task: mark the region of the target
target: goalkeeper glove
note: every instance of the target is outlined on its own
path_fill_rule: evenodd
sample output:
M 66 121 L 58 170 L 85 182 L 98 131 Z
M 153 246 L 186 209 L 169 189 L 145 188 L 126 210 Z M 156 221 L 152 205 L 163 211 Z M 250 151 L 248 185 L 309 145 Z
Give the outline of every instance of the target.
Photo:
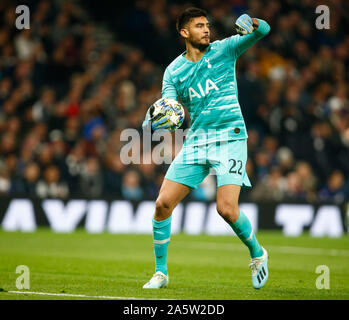
M 153 130 L 162 129 L 168 129 L 171 124 L 169 116 L 167 114 L 159 117 L 159 118 L 152 122 L 152 128 Z
M 142 124 L 142 129 L 144 130 L 150 126 L 153 130 L 162 129 L 167 129 L 171 124 L 169 116 L 166 114 L 159 114 L 155 117 L 151 118 L 150 113 L 151 107 L 150 107 L 147 112 L 145 119 Z
M 235 24 L 235 28 L 238 34 L 239 33 L 240 35 L 244 35 L 252 33 L 254 29 L 253 25 L 253 21 L 251 17 L 248 15 L 247 14 L 243 14 L 236 20 Z

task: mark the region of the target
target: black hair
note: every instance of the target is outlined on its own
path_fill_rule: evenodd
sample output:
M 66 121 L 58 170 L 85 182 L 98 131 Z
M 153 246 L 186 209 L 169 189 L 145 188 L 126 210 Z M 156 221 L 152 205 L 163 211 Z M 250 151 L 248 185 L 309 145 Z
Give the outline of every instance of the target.
M 194 7 L 189 7 L 191 8 L 188 8 L 181 13 L 177 19 L 176 27 L 178 32 L 180 32 L 180 31 L 185 25 L 187 23 L 193 18 L 205 16 L 203 17 L 207 17 L 208 14 L 207 13 L 205 10 Z

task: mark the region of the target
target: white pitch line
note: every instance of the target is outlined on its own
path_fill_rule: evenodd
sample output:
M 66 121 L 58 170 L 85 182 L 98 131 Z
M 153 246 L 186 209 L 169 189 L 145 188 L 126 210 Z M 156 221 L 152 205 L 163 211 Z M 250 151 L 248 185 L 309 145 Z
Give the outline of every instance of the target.
M 317 255 L 339 256 L 345 256 L 349 257 L 349 252 L 348 250 L 340 249 L 334 249 L 314 248 L 299 247 L 285 246 L 268 246 L 273 250 L 274 250 L 278 251 L 282 253 L 292 254 Z
M 266 247 L 267 251 L 269 247 L 269 249 L 274 252 L 289 254 L 314 255 L 342 256 L 349 257 L 349 250 L 339 249 L 312 248 L 301 247 L 287 246 L 279 246 L 271 245 Z M 230 243 L 203 242 L 177 241 L 173 240 L 173 244 L 178 244 L 183 245 L 187 247 L 189 246 L 198 248 L 199 247 L 204 249 L 215 250 L 219 249 L 230 250 L 241 250 L 245 251 L 245 247 L 241 245 Z
M 72 294 L 52 293 L 39 292 L 21 291 L 8 291 L 3 293 L 25 294 L 39 295 L 56 296 L 61 296 L 72 297 L 85 298 L 104 299 L 110 299 L 129 300 L 170 300 L 168 299 L 160 299 L 136 297 L 129 297 L 109 296 L 90 296 L 79 294 Z

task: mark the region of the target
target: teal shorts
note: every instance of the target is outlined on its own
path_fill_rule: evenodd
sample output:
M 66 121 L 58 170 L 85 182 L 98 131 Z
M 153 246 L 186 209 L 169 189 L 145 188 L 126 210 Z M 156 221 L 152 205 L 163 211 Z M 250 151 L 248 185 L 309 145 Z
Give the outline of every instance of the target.
M 198 187 L 208 174 L 213 173 L 217 176 L 217 187 L 230 184 L 237 185 L 246 188 L 252 187 L 245 168 L 247 159 L 247 139 L 241 139 L 235 140 L 215 142 L 200 146 L 188 146 L 184 145 L 171 164 L 166 174 L 165 178 L 188 186 L 193 189 Z

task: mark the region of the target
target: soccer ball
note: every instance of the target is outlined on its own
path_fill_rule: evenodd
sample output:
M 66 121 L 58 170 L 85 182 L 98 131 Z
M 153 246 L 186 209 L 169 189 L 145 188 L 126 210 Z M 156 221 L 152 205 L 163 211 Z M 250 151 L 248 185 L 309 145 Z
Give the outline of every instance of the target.
M 166 115 L 169 117 L 169 127 L 166 129 L 172 132 L 179 128 L 182 124 L 185 118 L 185 114 L 183 106 L 177 101 L 173 99 L 169 98 L 161 98 L 154 103 L 150 108 L 149 113 L 150 111 L 150 120 L 154 121 Z

